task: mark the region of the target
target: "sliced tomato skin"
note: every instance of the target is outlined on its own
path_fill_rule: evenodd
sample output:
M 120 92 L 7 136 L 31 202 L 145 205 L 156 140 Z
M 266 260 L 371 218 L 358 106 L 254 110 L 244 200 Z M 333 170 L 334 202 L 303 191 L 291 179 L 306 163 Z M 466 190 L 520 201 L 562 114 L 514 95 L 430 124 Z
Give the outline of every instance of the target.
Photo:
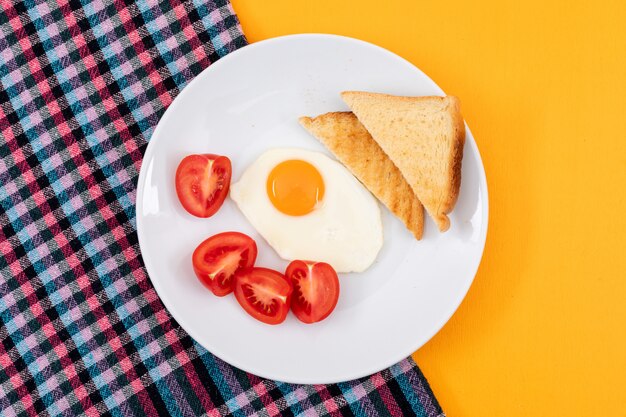
M 316 323 L 323 320 L 329 316 L 336 306 L 340 292 L 340 287 L 338 277 L 336 272 L 329 263 L 295 260 L 288 265 L 285 275 L 292 283 L 294 290 L 291 306 L 291 309 L 296 317 L 301 321 L 308 324 Z
M 182 205 L 186 211 L 195 216 L 205 218 L 211 217 L 219 210 L 228 194 L 232 175 L 232 166 L 229 157 L 212 154 L 205 154 L 197 155 L 189 155 L 182 159 L 177 168 L 175 182 L 177 195 Z
M 290 308 L 292 291 L 293 293 L 293 288 L 291 284 L 282 273 L 271 269 L 258 267 L 254 267 L 238 272 L 236 275 L 234 293 L 237 300 L 244 310 L 254 318 L 266 324 L 275 325 L 282 323 L 286 318 Z M 256 295 L 255 288 L 261 288 L 264 295 L 272 300 L 272 308 L 268 311 L 264 310 L 261 305 L 255 305 L 253 301 L 254 295 Z
M 222 297 L 232 292 L 235 284 L 235 274 L 241 270 L 248 269 L 254 265 L 257 255 L 257 247 L 255 241 L 247 235 L 237 232 L 224 232 L 212 236 L 201 243 L 195 250 L 192 256 L 192 261 L 194 272 L 203 285 L 216 295 Z

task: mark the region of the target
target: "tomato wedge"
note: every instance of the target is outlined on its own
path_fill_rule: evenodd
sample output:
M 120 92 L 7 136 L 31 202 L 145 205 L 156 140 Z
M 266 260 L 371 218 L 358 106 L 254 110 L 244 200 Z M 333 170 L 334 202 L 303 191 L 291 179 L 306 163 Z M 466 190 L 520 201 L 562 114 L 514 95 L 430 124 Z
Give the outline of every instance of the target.
M 246 312 L 256 319 L 267 324 L 275 325 L 283 322 L 288 314 L 290 306 L 291 296 L 293 289 L 289 281 L 279 272 L 265 268 L 255 267 L 243 271 L 237 274 L 234 292 L 236 299 Z
M 179 163 L 176 173 L 176 191 L 179 199 L 184 208 L 192 215 L 205 218 L 213 215 L 219 210 L 228 194 L 232 173 L 231 163 L 228 157 L 211 154 L 188 155 Z
M 328 317 L 335 307 L 339 298 L 340 288 L 337 274 L 333 268 L 328 263 L 318 262 L 295 260 L 288 265 L 285 275 L 290 280 L 294 288 L 294 293 L 291 308 L 296 317 L 303 322 L 308 324 L 318 322 Z
M 257 255 L 257 247 L 255 241 L 247 235 L 237 232 L 224 232 L 213 236 L 202 242 L 193 253 L 192 259 L 194 271 L 201 282 L 217 296 L 224 296 L 232 292 L 235 284 L 234 275 L 239 271 L 253 266 Z

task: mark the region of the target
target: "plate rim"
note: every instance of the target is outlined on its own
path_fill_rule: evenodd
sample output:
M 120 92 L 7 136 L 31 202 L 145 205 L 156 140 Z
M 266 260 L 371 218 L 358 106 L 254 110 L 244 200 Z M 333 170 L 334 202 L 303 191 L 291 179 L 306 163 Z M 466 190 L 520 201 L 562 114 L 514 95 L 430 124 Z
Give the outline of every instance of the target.
M 145 246 L 142 242 L 143 221 L 139 213 L 143 212 L 143 203 L 144 187 L 147 168 L 144 162 L 151 159 L 159 137 L 159 133 L 163 128 L 163 121 L 170 117 L 176 107 L 183 101 L 178 99 L 189 93 L 201 77 L 207 77 L 210 73 L 238 55 L 259 47 L 274 43 L 287 42 L 297 39 L 319 39 L 349 42 L 376 49 L 424 76 L 439 90 L 439 94 L 446 95 L 436 82 L 415 65 L 399 55 L 385 48 L 367 41 L 342 35 L 323 33 L 300 33 L 270 38 L 249 44 L 225 55 L 200 72 L 184 87 L 167 108 L 159 120 L 150 138 L 147 142 L 146 150 L 143 156 L 137 182 L 136 203 L 136 227 L 139 247 L 143 259 L 147 274 L 159 298 L 170 315 L 178 322 L 180 326 L 194 341 L 216 357 L 237 368 L 254 374 L 260 377 L 277 381 L 298 384 L 325 384 L 338 383 L 368 376 L 385 369 L 397 363 L 410 356 L 434 337 L 446 324 L 457 311 L 465 298 L 474 281 L 483 258 L 488 234 L 489 218 L 489 196 L 485 169 L 479 149 L 469 127 L 464 120 L 464 124 L 472 139 L 464 144 L 470 145 L 475 153 L 479 164 L 479 189 L 484 191 L 483 211 L 484 227 L 480 237 L 480 256 L 475 268 L 465 286 L 458 301 L 454 303 L 454 307 L 433 326 L 434 331 L 419 339 L 407 349 L 398 349 L 402 353 L 383 362 L 383 367 L 379 364 L 361 367 L 359 372 L 354 372 L 341 378 L 328 378 L 324 379 L 308 378 L 283 378 L 271 372 L 259 372 L 255 369 L 241 365 L 237 359 L 229 356 L 227 352 L 217 352 L 204 346 L 194 335 L 195 331 L 186 326 L 183 318 L 178 316 L 171 307 L 171 303 L 162 294 L 160 283 L 150 277 L 151 263 L 148 257 L 143 256 Z

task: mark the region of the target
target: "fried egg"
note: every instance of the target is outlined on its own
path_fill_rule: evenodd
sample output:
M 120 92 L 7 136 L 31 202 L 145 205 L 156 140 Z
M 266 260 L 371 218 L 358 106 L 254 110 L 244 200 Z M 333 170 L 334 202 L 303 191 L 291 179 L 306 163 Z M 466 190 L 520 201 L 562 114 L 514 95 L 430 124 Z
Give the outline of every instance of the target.
M 246 169 L 238 182 L 231 184 L 230 195 L 244 215 L 282 259 L 289 260 L 299 259 L 330 263 L 338 272 L 362 272 L 373 263 L 383 244 L 383 235 L 380 209 L 375 199 L 353 175 L 342 165 L 319 152 L 293 148 L 277 148 L 265 152 Z

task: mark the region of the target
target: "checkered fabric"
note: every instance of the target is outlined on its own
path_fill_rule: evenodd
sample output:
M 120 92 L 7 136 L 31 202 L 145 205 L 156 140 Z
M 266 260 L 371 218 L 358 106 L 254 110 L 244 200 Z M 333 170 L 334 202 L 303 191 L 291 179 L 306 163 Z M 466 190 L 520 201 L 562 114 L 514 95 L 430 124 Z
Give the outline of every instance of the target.
M 374 416 L 397 415 L 437 416 L 443 414 L 422 373 L 410 358 L 380 373 L 359 380 L 325 386 L 293 385 L 262 379 L 227 365 L 194 342 L 168 314 L 148 279 L 141 257 L 135 230 L 135 198 L 138 173 L 145 147 L 162 113 L 187 83 L 208 65 L 247 42 L 230 5 L 226 0 L 114 0 L 0 0 L 0 322 L 0 416 L 87 416 L 290 415 Z

